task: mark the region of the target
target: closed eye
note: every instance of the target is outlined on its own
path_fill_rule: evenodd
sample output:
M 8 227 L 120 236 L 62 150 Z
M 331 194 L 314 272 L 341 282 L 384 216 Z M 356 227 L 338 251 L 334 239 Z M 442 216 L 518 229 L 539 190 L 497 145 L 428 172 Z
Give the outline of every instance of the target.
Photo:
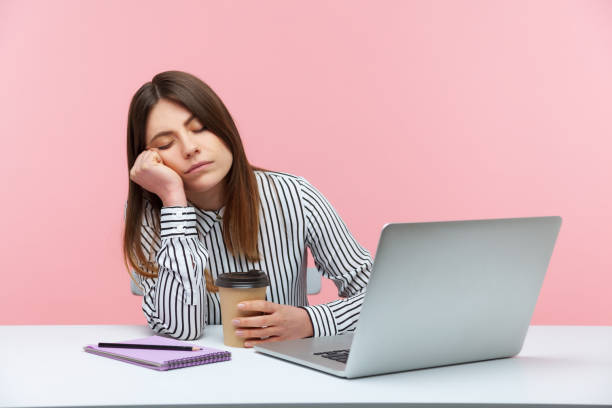
M 158 149 L 163 150 L 165 150 L 171 147 L 173 143 L 173 141 L 166 145 L 158 147 Z M 202 128 L 197 130 L 193 130 L 194 133 L 201 133 L 208 129 L 206 128 L 208 127 L 204 126 Z

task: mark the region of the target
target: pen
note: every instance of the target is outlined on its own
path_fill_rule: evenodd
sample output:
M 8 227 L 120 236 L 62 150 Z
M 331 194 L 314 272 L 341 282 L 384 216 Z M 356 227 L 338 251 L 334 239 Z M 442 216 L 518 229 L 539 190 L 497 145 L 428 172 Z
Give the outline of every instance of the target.
M 142 349 L 166 350 L 185 351 L 195 351 L 202 350 L 202 347 L 182 346 L 153 345 L 147 344 L 138 344 L 116 343 L 108 343 L 100 342 L 97 347 L 114 348 Z

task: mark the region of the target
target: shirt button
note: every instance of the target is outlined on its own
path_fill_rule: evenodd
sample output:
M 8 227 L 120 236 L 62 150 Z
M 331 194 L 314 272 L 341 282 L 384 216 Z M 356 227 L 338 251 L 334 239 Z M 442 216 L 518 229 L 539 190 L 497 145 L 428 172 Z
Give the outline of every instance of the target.
M 176 227 L 176 228 L 178 232 L 182 232 L 184 228 L 183 225 L 180 225 Z
M 183 213 L 182 215 L 182 212 L 177 212 L 176 215 L 178 217 L 182 217 Z

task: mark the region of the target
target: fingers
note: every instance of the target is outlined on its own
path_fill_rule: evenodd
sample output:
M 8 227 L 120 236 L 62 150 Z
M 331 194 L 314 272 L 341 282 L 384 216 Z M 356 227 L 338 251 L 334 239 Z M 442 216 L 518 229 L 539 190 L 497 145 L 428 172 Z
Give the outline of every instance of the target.
M 156 148 L 151 148 L 147 150 L 150 155 L 150 160 L 151 160 L 156 163 L 163 163 L 163 161 Z
M 244 342 L 244 347 L 248 348 L 252 347 L 257 344 L 269 342 L 277 342 L 283 340 L 283 338 L 279 336 L 274 336 L 264 339 L 250 339 Z
M 269 315 L 264 315 L 249 317 L 235 318 L 232 322 L 235 327 L 241 327 L 245 328 L 254 327 L 262 327 L 273 326 L 276 320 L 274 314 L 267 314 Z
M 141 165 L 141 166 L 145 166 L 146 164 L 155 163 L 162 163 L 162 161 L 161 157 L 157 151 L 152 149 L 147 150 L 143 151 L 139 157 L 142 156 Z
M 259 301 L 245 301 L 240 303 L 244 306 L 239 309 L 244 311 L 248 310 L 268 313 L 263 315 L 237 318 L 232 321 L 233 325 L 237 327 L 236 335 L 248 339 L 254 339 L 258 340 L 278 336 L 283 330 L 278 324 L 280 319 L 279 314 L 274 312 L 280 309 L 280 305 L 270 302 L 258 300 Z
M 255 300 L 251 301 L 243 301 L 238 304 L 238 309 L 242 311 L 257 311 L 265 313 L 272 313 L 278 310 L 279 305 L 268 301 L 260 300 Z
M 254 340 L 266 339 L 274 336 L 278 336 L 280 333 L 279 327 L 266 327 L 264 328 L 257 328 L 251 329 L 241 328 L 235 331 L 237 337 L 241 337 L 247 339 L 256 339 Z
M 131 176 L 132 180 L 142 166 L 143 157 L 145 152 L 141 152 L 136 158 L 135 162 L 130 170 L 130 178 Z
M 149 165 L 159 164 L 163 164 L 161 157 L 155 148 L 152 148 L 145 150 L 138 155 L 130 171 L 130 178 L 135 182 L 137 177 L 139 172 L 146 170 Z
M 259 327 L 275 326 L 276 324 L 277 317 L 274 313 L 280 309 L 280 305 L 274 303 L 261 300 L 257 300 L 255 301 L 243 301 L 238 306 L 239 310 L 246 311 L 263 312 L 263 315 L 247 317 L 235 318 L 232 322 L 235 327 Z
M 134 168 L 141 168 L 148 163 L 161 163 L 162 161 L 161 157 L 158 152 L 156 148 L 150 148 L 145 150 L 139 154 L 134 164 Z
M 138 155 L 131 169 L 131 174 L 134 175 L 143 168 L 143 165 L 146 161 L 149 152 L 145 150 Z
M 236 328 L 236 335 L 245 339 L 245 347 L 250 347 L 255 344 L 263 342 L 284 340 L 302 338 L 311 335 L 313 331 L 311 322 L 306 311 L 297 307 L 258 300 L 259 301 L 245 301 L 241 302 L 239 310 L 244 311 L 264 312 L 266 314 L 246 317 L 238 317 L 231 321 Z

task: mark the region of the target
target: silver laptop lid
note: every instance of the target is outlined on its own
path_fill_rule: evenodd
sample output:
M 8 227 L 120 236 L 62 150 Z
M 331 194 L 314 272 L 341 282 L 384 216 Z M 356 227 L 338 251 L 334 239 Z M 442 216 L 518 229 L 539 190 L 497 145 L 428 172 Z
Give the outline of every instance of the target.
M 561 224 L 561 217 L 525 218 L 421 223 L 388 224 L 383 229 L 376 254 L 373 270 L 346 366 L 346 376 L 352 377 L 457 363 L 513 356 L 520 352 Z

